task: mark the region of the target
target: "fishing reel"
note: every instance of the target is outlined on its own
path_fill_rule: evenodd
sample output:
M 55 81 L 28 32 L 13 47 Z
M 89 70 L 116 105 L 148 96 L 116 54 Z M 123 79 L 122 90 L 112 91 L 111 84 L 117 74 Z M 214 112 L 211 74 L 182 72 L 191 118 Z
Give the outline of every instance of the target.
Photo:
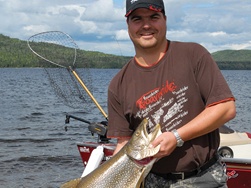
M 103 122 L 97 123 L 96 122 L 94 123 L 89 124 L 88 129 L 91 133 L 93 136 L 96 133 L 98 136 L 99 137 L 98 142 L 107 143 L 108 143 L 110 139 L 109 138 L 108 139 L 106 135 L 107 131 L 107 123 L 109 122 L 105 121 L 101 121 Z
M 66 114 L 65 124 L 69 124 L 70 122 L 70 118 L 72 118 L 85 123 L 90 124 L 88 125 L 88 129 L 91 133 L 93 137 L 95 133 L 96 134 L 98 135 L 98 142 L 101 143 L 109 143 L 109 139 L 110 140 L 106 135 L 107 131 L 107 127 L 108 123 L 107 121 L 97 122 L 92 122 L 92 123 L 84 119 L 68 114 Z M 65 131 L 69 130 L 68 129 L 67 125 L 66 127 L 65 125 Z

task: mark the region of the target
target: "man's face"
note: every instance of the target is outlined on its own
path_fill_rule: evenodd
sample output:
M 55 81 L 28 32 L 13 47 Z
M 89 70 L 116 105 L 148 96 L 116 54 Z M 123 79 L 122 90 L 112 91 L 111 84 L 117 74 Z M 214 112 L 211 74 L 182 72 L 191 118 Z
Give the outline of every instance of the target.
M 138 9 L 137 9 L 131 13 L 127 20 L 128 28 L 128 32 L 131 39 L 135 46 L 136 50 L 140 48 L 145 49 L 154 48 L 160 46 L 166 39 L 166 18 L 163 14 L 163 13 L 150 10 L 144 8 L 140 8 Z

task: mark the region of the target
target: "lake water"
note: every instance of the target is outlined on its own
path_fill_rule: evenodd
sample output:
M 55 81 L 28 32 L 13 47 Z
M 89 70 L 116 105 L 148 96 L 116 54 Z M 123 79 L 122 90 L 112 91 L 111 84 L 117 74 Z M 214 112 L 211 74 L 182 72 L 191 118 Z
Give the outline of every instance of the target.
M 103 121 L 104 117 L 93 104 L 83 104 L 89 108 L 84 112 L 82 108 L 74 109 L 67 106 L 56 96 L 49 82 L 43 69 L 37 68 L 1 68 L 0 73 L 0 156 L 0 187 L 7 188 L 33 188 L 37 187 L 50 188 L 59 187 L 61 183 L 79 177 L 83 171 L 83 164 L 77 149 L 76 142 L 89 140 L 96 141 L 96 137 L 92 137 L 87 129 L 87 125 L 73 119 L 68 126 L 68 132 L 65 131 L 65 114 L 69 113 L 85 119 L 92 122 Z M 222 71 L 236 98 L 237 113 L 237 117 L 226 125 L 240 131 L 247 131 L 251 132 L 251 71 Z M 108 85 L 111 79 L 118 71 L 117 69 L 91 69 L 90 72 L 92 78 L 93 94 L 96 99 L 105 111 L 107 112 L 106 104 L 107 90 Z

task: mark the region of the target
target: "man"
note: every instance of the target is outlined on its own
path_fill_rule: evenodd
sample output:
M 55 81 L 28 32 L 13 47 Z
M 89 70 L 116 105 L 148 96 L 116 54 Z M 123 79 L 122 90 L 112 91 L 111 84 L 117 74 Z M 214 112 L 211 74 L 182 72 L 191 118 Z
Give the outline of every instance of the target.
M 235 117 L 235 109 L 234 98 L 226 82 L 216 64 L 207 50 L 198 44 L 194 43 L 187 43 L 170 41 L 166 39 L 166 18 L 164 4 L 162 0 L 127 0 L 126 5 L 126 15 L 129 35 L 134 45 L 136 54 L 134 58 L 128 62 L 112 80 L 109 86 L 108 95 L 108 112 L 109 116 L 108 125 L 108 137 L 113 138 L 117 138 L 117 146 L 114 153 L 119 151 L 129 140 L 133 132 L 142 120 L 142 119 L 147 118 L 149 122 L 149 129 L 159 123 L 162 128 L 162 134 L 153 142 L 151 147 L 155 147 L 160 144 L 161 148 L 159 152 L 155 157 L 160 159 L 154 165 L 151 171 L 145 180 L 145 188 L 186 187 L 227 187 L 226 183 L 227 179 L 224 165 L 222 165 L 217 153 L 220 140 L 218 128 L 228 121 Z

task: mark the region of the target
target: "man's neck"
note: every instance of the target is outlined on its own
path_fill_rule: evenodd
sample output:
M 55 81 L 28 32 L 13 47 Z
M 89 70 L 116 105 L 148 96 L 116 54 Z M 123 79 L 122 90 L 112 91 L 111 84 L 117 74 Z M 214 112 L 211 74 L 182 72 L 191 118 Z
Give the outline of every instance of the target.
M 149 67 L 159 62 L 165 54 L 168 48 L 168 41 L 166 40 L 161 47 L 157 48 L 147 49 L 140 49 L 136 50 L 136 53 L 135 58 L 138 63 L 142 66 L 147 67 Z

